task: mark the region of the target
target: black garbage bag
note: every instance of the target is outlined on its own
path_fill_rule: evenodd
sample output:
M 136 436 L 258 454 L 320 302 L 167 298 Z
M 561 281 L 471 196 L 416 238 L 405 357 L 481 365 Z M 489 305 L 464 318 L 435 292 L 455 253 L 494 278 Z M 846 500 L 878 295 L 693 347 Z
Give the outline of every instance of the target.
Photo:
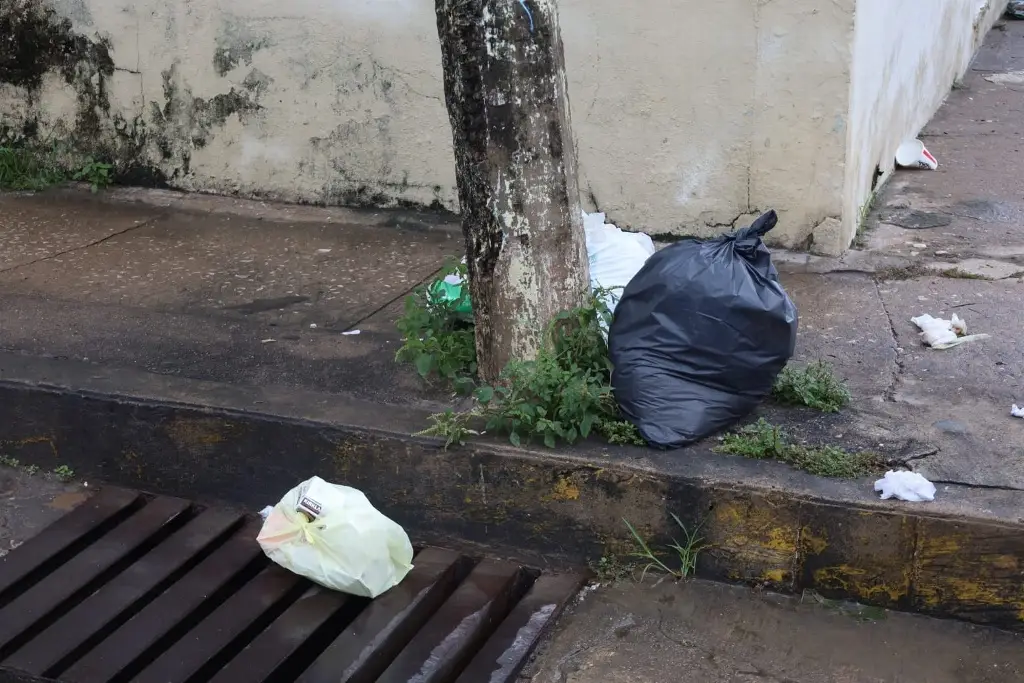
M 629 283 L 616 307 L 608 337 L 614 395 L 624 415 L 633 422 L 650 445 L 666 448 L 681 447 L 718 431 L 746 415 L 771 392 L 774 381 L 794 352 L 798 324 L 796 308 L 782 287 L 762 237 L 778 223 L 775 211 L 768 211 L 747 228 L 714 239 L 683 241 L 656 252 Z

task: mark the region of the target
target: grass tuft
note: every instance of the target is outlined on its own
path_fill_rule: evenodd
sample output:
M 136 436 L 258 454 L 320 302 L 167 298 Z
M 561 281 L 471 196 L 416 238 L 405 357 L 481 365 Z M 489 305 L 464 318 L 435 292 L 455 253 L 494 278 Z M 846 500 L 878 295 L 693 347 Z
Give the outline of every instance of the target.
M 881 456 L 870 451 L 850 452 L 836 446 L 809 447 L 791 442 L 783 430 L 761 418 L 755 423 L 742 428 L 738 431 L 724 436 L 715 451 L 755 459 L 775 459 L 815 475 L 832 478 L 855 478 L 880 471 L 884 465 Z
M 699 554 L 707 547 L 703 538 L 698 535 L 702 524 L 697 524 L 693 530 L 688 530 L 678 516 L 672 513 L 672 517 L 683 533 L 684 542 L 682 543 L 675 539 L 668 546 L 675 554 L 678 561 L 678 569 L 671 568 L 657 553 L 653 551 L 648 543 L 628 520 L 623 520 L 631 534 L 636 545 L 636 550 L 630 555 L 642 563 L 639 581 L 643 581 L 649 571 L 653 570 L 663 572 L 679 580 L 685 579 L 694 575 Z
M 844 382 L 836 376 L 831 365 L 823 361 L 816 361 L 801 368 L 786 366 L 775 382 L 772 393 L 778 401 L 792 405 L 802 405 L 826 412 L 837 412 L 851 401 L 851 395 Z

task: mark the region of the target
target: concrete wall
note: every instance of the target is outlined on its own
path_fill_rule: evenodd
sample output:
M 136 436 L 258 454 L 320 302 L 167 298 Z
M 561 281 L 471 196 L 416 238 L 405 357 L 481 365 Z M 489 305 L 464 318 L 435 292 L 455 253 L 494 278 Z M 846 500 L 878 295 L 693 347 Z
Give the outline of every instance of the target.
M 863 211 L 873 194 L 873 185 L 893 170 L 895 150 L 903 140 L 915 137 L 941 105 L 956 80 L 964 74 L 984 36 L 1006 8 L 1006 0 L 858 0 L 853 55 L 849 136 L 847 141 L 845 190 L 843 194 L 843 219 L 840 246 L 846 247 L 856 234 Z
M 124 164 L 139 157 L 131 171 L 139 179 L 165 176 L 168 183 L 183 189 L 251 194 L 291 201 L 384 205 L 407 201 L 456 208 L 450 131 L 444 106 L 432 0 L 206 0 L 5 0 L 0 6 L 54 7 L 69 27 L 52 18 L 21 38 L 28 50 L 43 32 L 67 42 L 84 35 L 91 45 L 61 63 L 37 54 L 46 69 L 35 87 L 0 86 L 0 111 L 8 124 L 36 116 L 44 133 L 87 141 L 98 138 Z M 716 234 L 752 212 L 772 207 L 784 210 L 779 237 L 789 244 L 804 243 L 814 223 L 841 211 L 836 191 L 843 181 L 837 161 L 843 146 L 854 1 L 648 0 L 638 5 L 610 0 L 564 0 L 560 3 L 583 195 L 621 223 L 656 233 Z M 105 48 L 113 62 L 109 73 L 90 61 Z
M 408 202 L 457 209 L 450 130 L 444 105 L 433 0 L 18 0 L 0 0 L 0 33 L 14 25 L 16 70 L 0 60 L 0 127 L 68 140 L 115 159 L 128 182 L 164 182 L 181 189 L 260 196 L 288 201 L 385 206 Z M 657 234 L 717 234 L 770 207 L 781 211 L 775 242 L 830 252 L 848 244 L 869 175 L 899 137 L 928 120 L 974 45 L 973 11 L 978 0 L 642 0 L 559 0 L 583 200 L 623 225 Z M 909 85 L 926 95 L 907 106 L 903 93 Z

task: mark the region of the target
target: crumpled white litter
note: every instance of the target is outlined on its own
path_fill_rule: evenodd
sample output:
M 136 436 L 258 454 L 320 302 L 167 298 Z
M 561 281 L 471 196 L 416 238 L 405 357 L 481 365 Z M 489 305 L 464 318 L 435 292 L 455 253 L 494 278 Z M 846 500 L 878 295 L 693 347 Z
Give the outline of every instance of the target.
M 1019 407 L 1014 403 L 1011 408 L 1011 416 L 1019 418 L 1024 418 L 1024 407 Z
M 953 313 L 951 320 L 935 318 L 928 314 L 910 319 L 921 331 L 920 336 L 927 346 L 940 350 L 950 348 L 966 342 L 990 337 L 986 334 L 967 335 L 966 322 Z
M 888 499 L 895 498 L 906 501 L 914 502 L 933 501 L 936 493 L 936 487 L 923 476 L 917 472 L 889 470 L 882 479 L 877 480 L 874 485 L 874 490 L 881 493 L 881 499 Z
M 259 512 L 262 519 L 266 520 L 274 509 L 273 506 L 267 506 Z
M 606 215 L 602 213 L 587 214 L 584 210 L 583 219 L 589 264 L 591 290 L 601 289 L 616 290 L 603 297 L 607 306 L 612 313 L 623 290 L 656 250 L 653 240 L 646 234 L 623 231 L 613 224 L 606 223 Z
M 614 290 L 605 296 L 604 301 L 612 313 L 623 290 L 656 250 L 653 240 L 645 233 L 623 231 L 613 224 L 606 223 L 606 214 L 582 212 L 589 266 L 591 291 L 598 289 Z M 451 285 L 463 284 L 464 278 L 454 272 L 443 279 L 445 283 Z

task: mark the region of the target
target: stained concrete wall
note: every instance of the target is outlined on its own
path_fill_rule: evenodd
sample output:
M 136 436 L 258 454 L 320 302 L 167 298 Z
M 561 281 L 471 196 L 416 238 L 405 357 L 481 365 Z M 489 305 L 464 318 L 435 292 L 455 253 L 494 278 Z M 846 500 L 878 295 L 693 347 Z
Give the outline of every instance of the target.
M 115 160 L 126 181 L 168 184 L 181 189 L 260 196 L 289 201 L 357 205 L 432 204 L 457 210 L 450 128 L 445 113 L 433 0 L 98 0 L 0 0 L 0 37 L 10 31 L 18 48 L 0 58 L 0 128 L 75 142 Z M 863 195 L 861 166 L 872 167 L 890 145 L 890 129 L 876 123 L 895 99 L 874 95 L 870 84 L 878 55 L 861 44 L 877 21 L 886 32 L 918 32 L 932 2 L 951 15 L 934 26 L 935 59 L 963 64 L 968 43 L 954 41 L 956 58 L 946 56 L 946 31 L 960 35 L 971 16 L 950 10 L 977 0 L 830 0 L 721 0 L 711 3 L 700 0 L 560 0 L 560 10 L 582 195 L 589 208 L 600 208 L 621 224 L 657 234 L 717 234 L 765 208 L 781 210 L 775 242 L 833 252 L 849 242 L 852 209 Z M 925 75 L 927 97 L 899 129 L 933 112 L 951 80 L 952 66 Z M 899 73 L 906 67 L 900 52 L 882 64 Z M 852 172 L 853 141 L 867 138 L 857 151 Z M 889 4 L 916 8 L 886 11 Z M 892 79 L 894 93 L 904 77 Z
M 845 248 L 856 234 L 865 208 L 869 205 L 875 185 L 893 170 L 895 152 L 902 140 L 915 137 L 941 105 L 954 83 L 964 74 L 983 38 L 1006 8 L 1006 0 L 858 0 L 853 55 L 849 133 L 846 156 L 846 171 L 842 228 L 839 245 Z

